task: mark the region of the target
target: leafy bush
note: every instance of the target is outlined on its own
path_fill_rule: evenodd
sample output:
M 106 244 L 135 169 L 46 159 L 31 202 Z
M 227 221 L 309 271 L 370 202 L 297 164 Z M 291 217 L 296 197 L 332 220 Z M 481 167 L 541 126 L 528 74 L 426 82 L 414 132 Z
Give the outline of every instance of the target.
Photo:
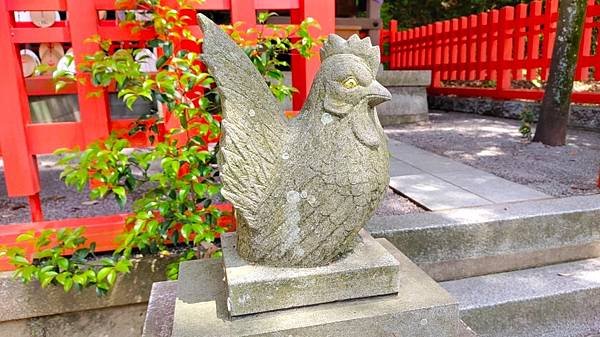
M 99 50 L 77 65 L 77 75 L 58 70 L 54 74 L 57 91 L 72 81 L 89 81 L 101 91 L 115 84 L 119 96 L 131 110 L 137 100 L 156 101 L 169 112 L 151 111 L 139 118 L 129 133 L 146 132 L 152 148 L 132 149 L 129 141 L 115 134 L 91 144 L 81 152 L 78 148 L 57 150 L 62 157 L 59 163 L 66 166 L 61 176 L 65 183 L 81 192 L 88 186 L 91 200 L 113 197 L 121 207 L 125 205 L 130 193 L 144 186 L 146 192 L 133 203 L 132 215 L 127 218 L 124 234 L 119 239 L 120 244 L 111 258 L 94 260 L 94 243 L 87 244 L 83 228 L 21 234 L 18 241 L 31 243 L 36 249 L 30 260 L 22 248 L 6 248 L 1 251 L 16 268 L 15 276 L 24 282 L 38 280 L 43 285 L 62 285 L 67 292 L 75 285 L 79 288 L 94 286 L 99 294 L 105 294 L 114 284 L 117 274 L 130 272 L 132 253 L 154 254 L 176 249 L 179 253 L 180 259 L 168 267 L 167 278 L 177 279 L 179 261 L 220 255 L 213 243 L 218 235 L 227 231 L 217 223 L 223 212 L 219 209 L 221 185 L 216 160 L 217 146 L 213 146 L 220 132 L 219 114 L 220 110 L 219 98 L 214 90 L 214 81 L 204 70 L 196 50 L 201 41 L 190 32 L 190 13 L 195 13 L 189 1 L 179 0 L 180 10 L 165 6 L 156 0 L 135 0 L 136 8 L 145 11 L 152 20 L 136 22 L 134 13 L 129 13 L 123 25 L 134 31 L 152 28 L 155 32 L 154 38 L 138 48 L 112 50 L 113 43 L 94 36 L 87 42 L 99 44 Z M 282 68 L 290 66 L 279 57 L 295 51 L 308 58 L 319 41 L 309 35 L 309 29 L 318 25 L 310 17 L 297 28 L 267 25 L 259 30 L 241 31 L 238 23 L 225 28 L 244 49 L 267 82 L 275 96 L 283 100 L 296 90 L 283 84 Z M 157 48 L 163 52 L 156 62 L 157 73 L 152 74 L 143 72 L 138 61 L 142 48 Z M 263 24 L 271 14 L 261 13 L 258 20 Z M 117 0 L 117 5 L 130 4 L 130 0 Z M 295 34 L 302 38 L 295 41 L 291 37 Z

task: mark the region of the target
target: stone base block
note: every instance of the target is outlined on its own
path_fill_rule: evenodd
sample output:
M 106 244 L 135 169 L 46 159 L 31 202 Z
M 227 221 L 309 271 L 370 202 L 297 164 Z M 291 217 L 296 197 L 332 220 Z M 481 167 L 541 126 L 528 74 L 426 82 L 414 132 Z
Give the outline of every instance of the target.
M 182 263 L 179 276 L 172 337 L 251 337 L 280 337 L 284 336 L 303 337 L 397 337 L 401 336 L 420 337 L 458 337 L 460 323 L 457 302 L 443 289 L 401 253 L 385 240 L 377 240 L 400 262 L 399 294 L 322 304 L 231 318 L 228 313 L 226 302 L 227 294 L 222 261 L 195 261 Z M 154 336 L 148 330 L 144 336 Z M 330 285 L 332 292 L 335 285 Z
M 426 87 L 386 87 L 392 93 L 392 100 L 388 102 L 384 103 L 377 107 L 377 111 L 380 122 L 383 126 L 390 126 L 402 124 L 428 121 L 428 105 Z
M 222 241 L 223 257 L 228 295 L 227 304 L 231 316 L 237 316 L 344 300 L 392 294 L 398 293 L 399 261 L 363 229 L 360 233 L 361 242 L 351 254 L 328 266 L 312 268 L 281 268 L 248 264 L 236 253 L 236 233 L 223 234 Z

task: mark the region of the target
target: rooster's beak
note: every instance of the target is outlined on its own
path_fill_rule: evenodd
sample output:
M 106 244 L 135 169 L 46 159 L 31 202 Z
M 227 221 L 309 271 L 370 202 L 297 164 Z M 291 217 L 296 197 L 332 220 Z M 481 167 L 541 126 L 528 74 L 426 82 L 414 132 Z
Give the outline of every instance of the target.
M 374 107 L 378 105 L 387 101 L 391 100 L 392 96 L 390 92 L 383 86 L 377 81 L 373 81 L 369 87 L 369 93 L 367 97 L 369 106 Z

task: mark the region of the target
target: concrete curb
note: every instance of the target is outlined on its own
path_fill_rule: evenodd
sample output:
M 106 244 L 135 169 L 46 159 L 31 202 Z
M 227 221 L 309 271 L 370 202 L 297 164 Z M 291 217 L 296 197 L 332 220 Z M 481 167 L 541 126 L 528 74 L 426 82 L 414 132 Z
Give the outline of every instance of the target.
M 374 237 L 386 238 L 436 280 L 442 281 L 521 269 L 600 256 L 600 194 L 559 199 L 539 200 L 507 204 L 503 204 L 397 216 L 374 217 L 366 227 Z

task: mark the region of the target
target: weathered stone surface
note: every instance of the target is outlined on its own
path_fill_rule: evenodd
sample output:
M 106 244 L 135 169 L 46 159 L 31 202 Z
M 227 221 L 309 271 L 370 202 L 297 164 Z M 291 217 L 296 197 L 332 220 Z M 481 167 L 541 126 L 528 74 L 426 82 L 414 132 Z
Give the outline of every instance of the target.
M 476 207 L 398 216 L 385 216 L 372 218 L 367 227 L 373 236 L 386 238 L 436 280 L 447 280 L 501 272 L 600 256 L 600 194 L 559 199 L 537 200 L 515 203 Z
M 461 318 L 476 332 L 482 336 L 491 337 L 527 337 L 534 336 L 557 337 L 592 337 L 600 332 L 600 322 L 598 314 L 600 310 L 600 259 L 592 259 L 531 269 L 445 282 L 440 284 L 460 301 Z
M 72 312 L 55 315 L 0 322 L 0 337 L 114 337 L 139 337 L 143 324 L 146 311 L 146 303 L 136 304 L 83 311 Z
M 359 235 L 362 242 L 347 256 L 327 266 L 311 268 L 283 268 L 248 264 L 236 253 L 234 233 L 222 236 L 223 257 L 226 277 L 229 313 L 233 316 L 237 316 L 344 300 L 398 293 L 399 262 L 382 246 L 363 229 Z
M 220 145 L 219 161 L 223 180 L 223 196 L 235 205 L 238 228 L 238 254 L 250 262 L 276 266 L 294 266 L 311 267 L 327 265 L 351 251 L 357 243 L 357 234 L 374 212 L 382 199 L 388 184 L 389 156 L 386 137 L 376 117 L 375 106 L 391 98 L 389 91 L 375 80 L 380 61 L 379 48 L 372 46 L 369 39 L 360 40 L 356 35 L 347 40 L 335 35 L 330 36 L 321 53 L 322 66 L 314 81 L 309 97 L 297 118 L 289 120 L 284 117 L 279 104 L 250 60 L 221 29 L 204 16 L 199 15 L 205 35 L 203 47 L 203 60 L 216 81 L 223 100 L 223 134 Z
M 88 310 L 130 305 L 140 303 L 147 303 L 153 282 L 165 280 L 165 270 L 167 265 L 173 261 L 175 257 L 166 258 L 160 257 L 145 257 L 136 261 L 131 273 L 118 278 L 114 287 L 108 295 L 103 297 L 98 297 L 92 287 L 79 292 L 75 291 L 66 294 L 61 287 L 51 287 L 44 290 L 36 283 L 25 285 L 13 279 L 11 272 L 0 273 L 0 302 L 3 308 L 0 312 L 0 322 L 45 316 L 56 315 L 72 312 L 84 312 Z
M 427 87 L 431 85 L 432 72 L 428 70 L 384 70 L 380 69 L 377 75 L 377 80 L 383 85 L 387 87 Z
M 409 123 L 428 121 L 428 107 L 426 87 L 388 87 L 392 95 L 392 100 L 383 104 L 377 108 L 377 111 L 380 122 L 383 126 L 390 126 Z
M 456 301 L 434 281 L 391 245 L 384 240 L 378 240 L 400 263 L 400 287 L 398 295 L 381 296 L 374 298 L 344 301 L 246 316 L 230 319 L 227 312 L 224 274 L 220 261 L 199 261 L 182 263 L 175 310 L 175 322 L 173 328 L 173 337 L 231 337 L 235 336 L 286 337 L 324 337 L 328 336 L 361 337 L 392 337 L 396 336 L 427 337 L 459 337 L 459 319 Z M 146 333 L 146 337 L 158 337 Z
M 147 308 L 147 312 L 143 327 L 143 332 L 142 337 L 171 337 L 174 316 L 176 292 L 177 290 L 177 281 L 166 281 L 162 282 L 158 282 L 153 284 L 151 293 Z

